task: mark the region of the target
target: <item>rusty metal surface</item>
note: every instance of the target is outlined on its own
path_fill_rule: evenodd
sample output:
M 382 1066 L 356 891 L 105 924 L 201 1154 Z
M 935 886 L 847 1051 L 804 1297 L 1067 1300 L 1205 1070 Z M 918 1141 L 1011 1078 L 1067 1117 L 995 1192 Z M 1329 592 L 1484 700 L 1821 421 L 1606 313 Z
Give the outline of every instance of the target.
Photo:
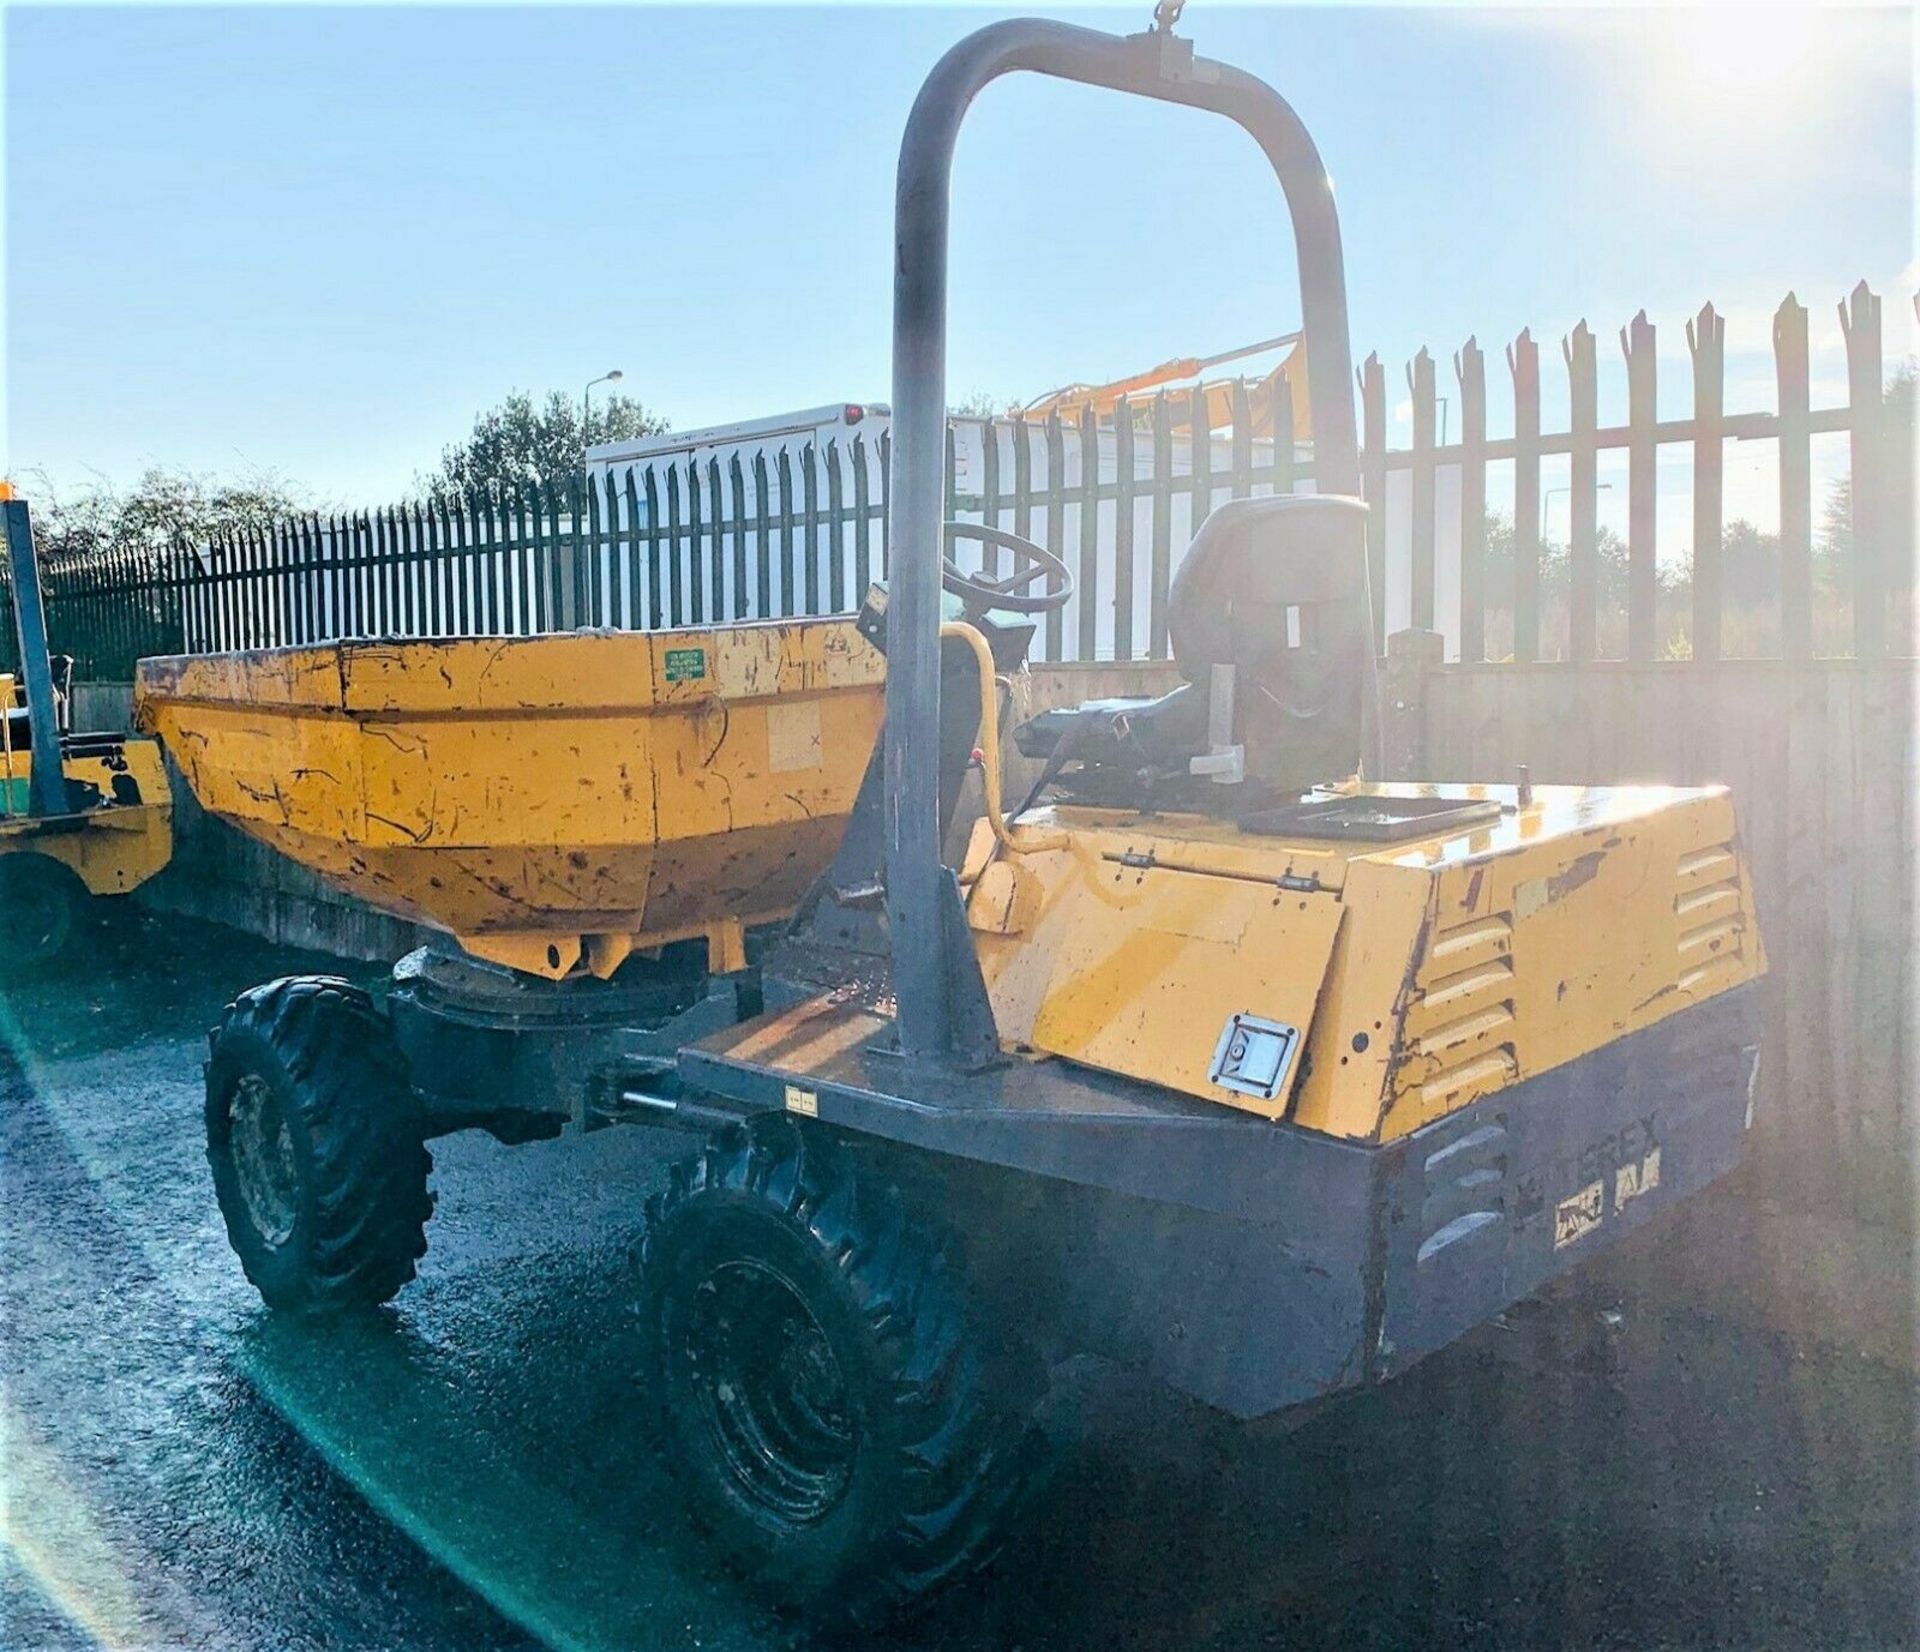
M 735 967 L 741 926 L 784 917 L 832 854 L 865 770 L 879 723 L 884 662 L 847 620 L 820 620 L 669 633 L 337 645 L 143 661 L 137 716 L 165 741 L 200 804 L 383 910 L 449 931 L 476 955 L 555 978 L 580 965 L 609 975 L 634 948 L 705 935 L 725 968 Z

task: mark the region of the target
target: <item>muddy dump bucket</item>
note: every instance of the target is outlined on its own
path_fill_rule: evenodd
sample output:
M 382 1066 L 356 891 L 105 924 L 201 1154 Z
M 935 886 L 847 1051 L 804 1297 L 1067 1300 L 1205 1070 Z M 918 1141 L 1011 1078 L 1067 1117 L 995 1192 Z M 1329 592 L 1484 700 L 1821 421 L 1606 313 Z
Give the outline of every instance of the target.
M 520 639 L 373 641 L 141 661 L 136 717 L 165 742 L 200 804 L 379 909 L 449 931 L 474 955 L 555 979 L 581 967 L 608 976 L 635 949 L 704 935 L 715 970 L 741 966 L 744 928 L 788 915 L 835 850 L 882 723 L 885 662 L 846 619 L 816 619 L 653 634 L 580 633 Z

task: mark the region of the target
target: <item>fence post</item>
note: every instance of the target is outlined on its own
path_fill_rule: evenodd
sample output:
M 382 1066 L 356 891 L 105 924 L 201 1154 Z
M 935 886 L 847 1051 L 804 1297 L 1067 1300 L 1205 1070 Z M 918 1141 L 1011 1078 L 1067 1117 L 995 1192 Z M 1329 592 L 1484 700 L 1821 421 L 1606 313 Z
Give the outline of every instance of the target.
M 1413 391 L 1413 470 L 1409 492 L 1413 514 L 1409 544 L 1411 551 L 1411 609 L 1415 630 L 1434 629 L 1434 406 L 1439 397 L 1434 388 L 1434 360 L 1424 347 L 1407 368 L 1407 390 Z
M 677 628 L 687 623 L 687 606 L 681 557 L 682 518 L 679 471 L 677 466 L 669 459 L 666 476 L 667 518 L 666 554 L 667 597 L 665 625 Z M 790 518 L 790 478 L 784 449 L 780 455 L 783 503 Z M 785 532 L 787 552 L 791 551 L 791 526 Z M 788 584 L 790 590 L 791 576 L 789 571 Z
M 802 543 L 802 603 L 795 613 L 811 615 L 823 612 L 823 605 L 820 593 L 818 486 L 818 452 L 810 439 L 803 447 L 800 456 L 802 471 L 801 487 L 804 524 Z
M 1597 652 L 1597 370 L 1595 338 L 1584 318 L 1563 342 L 1563 355 L 1569 375 L 1571 448 L 1569 520 L 1569 658 L 1576 663 L 1592 662 Z
M 1155 393 L 1152 405 L 1152 471 L 1153 477 L 1151 529 L 1148 657 L 1162 659 L 1168 652 L 1168 604 L 1171 574 L 1171 510 L 1173 485 L 1171 413 L 1165 390 Z
M 1000 459 L 997 420 L 985 418 L 979 422 L 981 437 L 983 466 L 981 519 L 987 526 L 996 528 L 1000 526 L 1001 498 Z M 988 542 L 977 542 L 983 573 L 992 576 L 999 574 L 1000 553 L 998 547 Z
M 1880 453 L 1883 415 L 1881 302 L 1862 279 L 1838 309 L 1848 361 L 1850 424 L 1850 486 L 1855 656 L 1862 660 L 1879 660 L 1885 651 L 1886 554 Z
M 1077 659 L 1092 661 L 1097 653 L 1097 600 L 1099 480 L 1100 462 L 1097 426 L 1090 405 L 1083 406 L 1079 425 L 1081 482 L 1079 549 L 1076 598 L 1079 622 Z
M 1486 537 L 1485 379 L 1484 356 L 1472 335 L 1453 358 L 1461 399 L 1460 567 L 1460 660 L 1474 664 L 1485 658 L 1485 599 L 1484 576 Z
M 1283 369 L 1277 369 L 1267 382 L 1270 392 L 1272 459 L 1271 485 L 1275 494 L 1292 494 L 1295 486 L 1295 437 L 1293 421 L 1293 393 L 1291 379 Z
M 728 617 L 724 596 L 726 581 L 726 549 L 722 534 L 727 516 L 722 487 L 722 474 L 717 456 L 710 456 L 707 463 L 708 505 L 710 515 L 708 555 L 708 572 L 711 594 L 710 617 L 713 623 L 721 623 Z
M 1435 627 L 1435 593 L 1434 448 L 1437 393 L 1432 356 L 1423 346 L 1406 372 L 1412 401 L 1412 456 L 1410 498 L 1411 521 L 1410 536 L 1411 621 L 1414 628 L 1431 632 Z
M 855 603 L 863 603 L 872 580 L 872 562 L 869 515 L 870 505 L 870 487 L 867 456 L 863 437 L 856 432 L 852 444 L 854 530 L 853 534 Z
M 1113 656 L 1117 662 L 1133 658 L 1133 627 L 1135 584 L 1134 551 L 1134 524 L 1135 472 L 1133 414 L 1131 403 L 1123 395 L 1116 404 L 1113 416 L 1116 451 Z
M 783 445 L 775 455 L 775 467 L 781 550 L 780 561 L 781 587 L 778 612 L 785 617 L 795 616 L 804 610 L 796 599 L 797 567 L 795 540 L 797 525 L 790 450 Z
M 1643 308 L 1619 334 L 1628 376 L 1629 422 L 1628 463 L 1628 659 L 1649 662 L 1654 656 L 1657 607 L 1656 517 L 1657 461 L 1655 430 L 1657 419 L 1656 332 Z
M 591 569 L 588 558 L 588 536 L 584 531 L 581 474 L 575 471 L 569 474 L 566 497 L 571 545 L 571 599 L 564 629 L 579 629 L 593 624 L 593 598 Z
M 838 441 L 830 437 L 825 450 L 828 500 L 827 504 L 828 548 L 828 611 L 834 613 L 845 612 L 845 584 L 843 531 L 845 510 Z
M 1233 497 L 1242 500 L 1253 491 L 1253 401 L 1247 394 L 1247 380 L 1240 378 L 1234 380 L 1231 401 L 1233 421 Z M 1207 436 L 1210 441 L 1214 433 L 1208 430 Z
M 764 620 L 774 617 L 774 604 L 772 592 L 773 550 L 770 477 L 765 450 L 761 447 L 753 456 L 754 517 L 757 546 L 756 575 L 757 617 Z
M 1810 411 L 1808 313 L 1790 291 L 1775 313 L 1773 328 L 1779 420 L 1778 476 L 1781 560 L 1782 644 L 1787 659 L 1806 660 L 1812 655 L 1812 517 L 1809 415 Z
M 1045 445 L 1047 472 L 1047 548 L 1064 561 L 1066 551 L 1065 515 L 1066 501 L 1064 434 L 1059 412 L 1056 407 L 1048 416 L 1045 429 Z M 1062 608 L 1054 608 L 1045 617 L 1045 659 L 1058 663 L 1064 651 L 1064 621 Z
M 497 499 L 501 520 L 509 529 L 508 582 L 507 594 L 510 610 L 507 634 L 526 635 L 535 629 L 534 585 L 535 557 L 529 525 L 526 490 L 515 486 L 510 494 Z
M 750 609 L 747 540 L 748 510 L 744 471 L 738 451 L 729 457 L 728 485 L 732 519 L 730 540 L 733 592 L 732 617 L 738 621 L 748 618 Z M 854 437 L 854 464 L 859 465 L 859 436 Z
M 1693 496 L 1693 625 L 1692 656 L 1695 661 L 1716 661 L 1721 657 L 1723 489 L 1724 321 L 1708 302 L 1686 329 L 1693 358 L 1695 422 Z
M 698 461 L 691 453 L 687 459 L 686 484 L 687 506 L 687 544 L 686 583 L 687 601 L 683 622 L 701 626 L 706 622 L 705 561 L 703 554 L 704 521 Z M 810 443 L 804 457 L 808 467 L 809 499 L 812 485 L 812 451 Z
M 1376 653 L 1384 648 L 1386 585 L 1386 417 L 1384 370 L 1376 352 L 1368 355 L 1358 372 L 1362 409 L 1362 493 L 1368 505 L 1367 550 L 1372 607 L 1373 643 Z
M 1506 351 L 1514 393 L 1515 457 L 1513 659 L 1529 663 L 1539 656 L 1540 504 L 1540 390 L 1538 348 L 1528 329 L 1523 329 Z
M 889 565 L 891 505 L 891 429 L 882 429 L 877 445 L 879 458 L 880 499 L 877 519 L 880 525 L 879 556 L 880 576 L 884 578 Z
M 1014 479 L 1013 533 L 1022 538 L 1032 541 L 1032 516 L 1033 494 L 1031 474 L 1031 426 L 1022 415 L 1009 421 L 1008 432 L 1012 448 Z
M 503 532 L 500 516 L 490 504 L 485 504 L 477 490 L 469 490 L 464 497 L 455 497 L 454 508 L 463 518 L 465 535 L 472 549 L 473 617 L 476 635 L 504 635 L 504 626 L 500 620 L 502 567 L 501 543 Z

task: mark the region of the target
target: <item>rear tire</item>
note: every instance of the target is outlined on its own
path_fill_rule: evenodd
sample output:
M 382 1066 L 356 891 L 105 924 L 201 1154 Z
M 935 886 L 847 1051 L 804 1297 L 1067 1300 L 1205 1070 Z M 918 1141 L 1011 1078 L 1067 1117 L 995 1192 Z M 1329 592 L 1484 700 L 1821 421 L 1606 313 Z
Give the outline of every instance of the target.
M 427 1184 L 432 1166 L 402 1056 L 367 992 L 335 977 L 284 978 L 241 994 L 212 1033 L 206 1075 L 207 1154 L 231 1246 L 262 1297 L 275 1308 L 310 1314 L 334 1313 L 387 1301 L 414 1275 L 434 1201 Z
M 906 1217 L 897 1191 L 870 1172 L 859 1176 L 836 1142 L 783 1124 L 731 1136 L 675 1170 L 669 1190 L 649 1203 L 642 1304 L 666 1461 L 725 1563 L 763 1589 L 775 1605 L 818 1619 L 869 1626 L 990 1558 L 1043 1453 L 1029 1418 L 1043 1383 L 1017 1346 L 995 1347 L 971 1313 L 950 1244 Z
M 0 979 L 21 980 L 58 966 L 72 941 L 88 894 L 77 876 L 64 864 L 32 851 L 0 855 Z

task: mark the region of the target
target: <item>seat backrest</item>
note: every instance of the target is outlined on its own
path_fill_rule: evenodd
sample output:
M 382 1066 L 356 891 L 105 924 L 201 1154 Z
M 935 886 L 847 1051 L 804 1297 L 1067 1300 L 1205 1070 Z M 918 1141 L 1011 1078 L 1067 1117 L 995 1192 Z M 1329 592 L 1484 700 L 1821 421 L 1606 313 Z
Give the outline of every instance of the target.
M 1186 554 L 1169 591 L 1169 635 L 1177 664 L 1188 679 L 1206 689 L 1218 666 L 1233 668 L 1234 740 L 1244 747 L 1246 779 L 1283 791 L 1340 778 L 1358 769 L 1362 750 L 1362 716 L 1371 634 L 1365 553 L 1366 503 L 1348 496 L 1283 495 L 1230 501 L 1211 512 Z

